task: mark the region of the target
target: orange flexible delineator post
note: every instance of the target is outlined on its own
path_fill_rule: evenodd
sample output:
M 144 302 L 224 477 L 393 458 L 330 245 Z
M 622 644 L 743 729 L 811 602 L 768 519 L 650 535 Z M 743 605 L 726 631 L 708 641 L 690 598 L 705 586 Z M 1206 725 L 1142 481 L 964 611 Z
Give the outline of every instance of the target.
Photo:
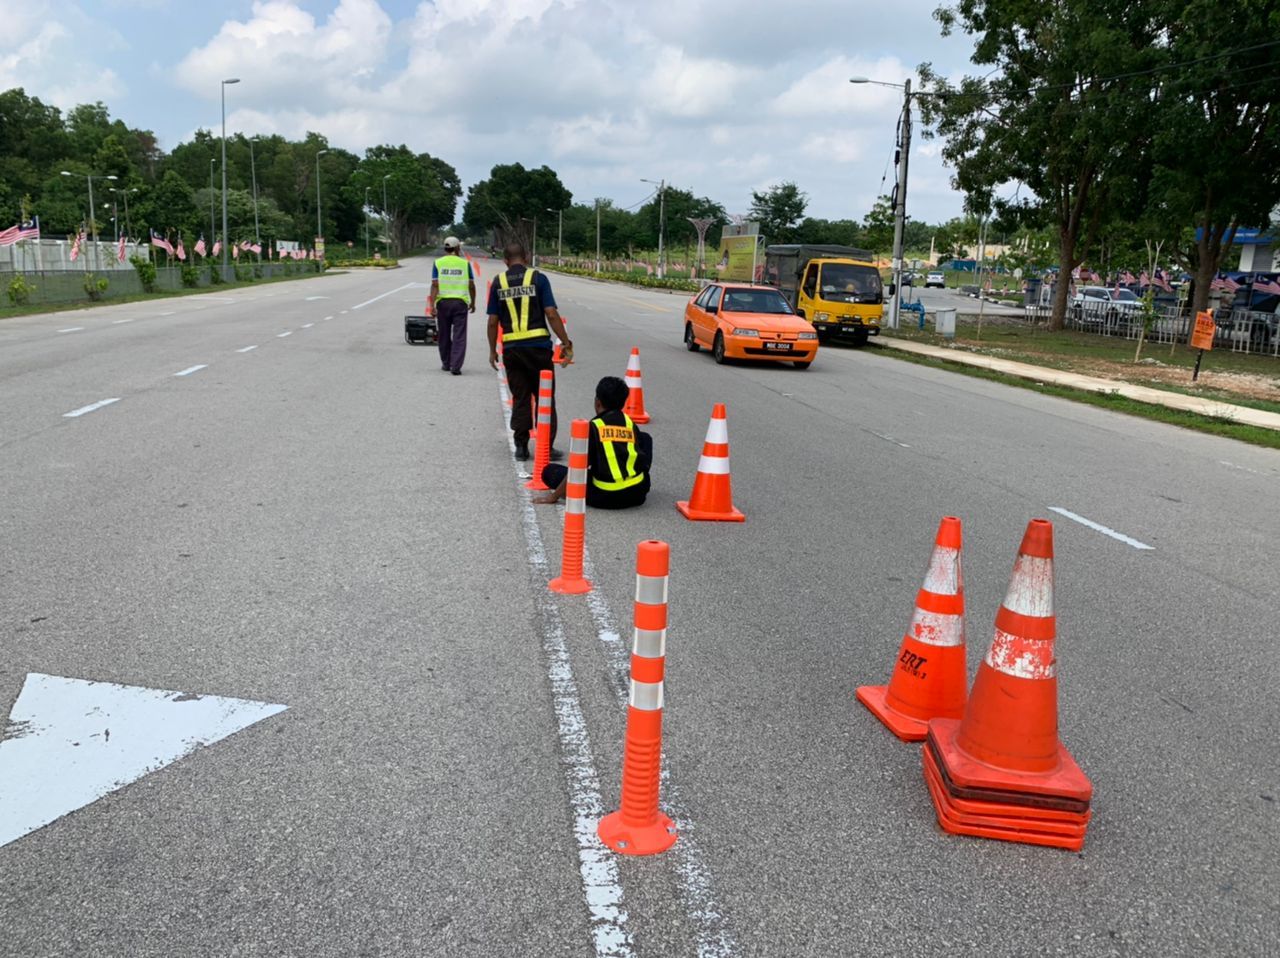
M 744 522 L 746 516 L 734 507 L 732 501 L 728 437 L 725 404 L 717 403 L 714 407 L 689 500 L 676 502 L 676 507 L 688 520 Z
M 537 401 L 536 431 L 534 435 L 535 447 L 533 474 L 529 481 L 525 484 L 525 488 L 537 491 L 544 491 L 548 489 L 542 480 L 542 471 L 550 461 L 551 435 L 551 416 L 554 373 L 548 369 L 540 372 L 540 380 Z
M 588 476 L 588 451 L 590 424 L 588 420 L 576 419 L 572 421 L 566 488 L 561 574 L 549 583 L 550 590 L 562 594 L 586 594 L 592 590 L 592 583 L 583 575 L 585 527 L 586 495 Z
M 913 617 L 901 644 L 888 685 L 859 687 L 855 696 L 903 741 L 924 741 L 930 719 L 938 717 L 959 718 L 963 713 L 967 689 L 963 580 L 961 564 L 962 526 L 960 518 L 947 516 L 941 520 L 924 582 L 916 597 Z
M 633 347 L 630 354 L 624 381 L 629 388 L 629 392 L 622 411 L 637 424 L 645 424 L 650 422 L 650 417 L 645 408 L 639 350 L 638 347 Z
M 678 839 L 673 821 L 659 810 L 659 799 L 669 559 L 669 547 L 665 542 L 650 540 L 638 544 L 635 608 L 635 625 L 631 663 L 631 676 L 623 766 L 620 810 L 602 818 L 596 830 L 602 842 L 616 852 L 632 855 L 656 854 L 669 848 Z
M 993 641 L 981 664 L 961 720 L 939 717 L 929 722 L 924 761 L 925 775 L 941 827 L 948 832 L 1073 849 L 1081 847 L 1089 817 L 1093 786 L 1058 738 L 1052 524 L 1038 518 L 1028 524 L 1014 567 L 1007 595 L 997 615 Z

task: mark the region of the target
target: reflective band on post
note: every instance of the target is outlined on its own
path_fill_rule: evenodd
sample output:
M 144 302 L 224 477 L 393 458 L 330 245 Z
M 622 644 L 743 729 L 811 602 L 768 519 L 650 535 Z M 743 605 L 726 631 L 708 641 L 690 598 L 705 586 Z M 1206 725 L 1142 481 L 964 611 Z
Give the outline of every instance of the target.
M 666 576 L 658 577 L 638 575 L 636 577 L 636 590 L 635 601 L 648 605 L 662 605 L 667 602 L 668 592 L 668 580 Z
M 665 656 L 666 629 L 654 630 L 635 628 L 632 654 L 647 658 L 660 658 Z
M 660 711 L 663 706 L 664 682 L 648 683 L 631 680 L 630 685 L 629 706 L 638 710 L 649 711 Z
M 585 499 L 580 497 L 566 497 L 565 510 L 566 514 L 585 514 Z
M 703 454 L 700 458 L 697 471 L 705 474 L 730 475 L 730 461 L 728 457 L 709 457 Z
M 586 485 L 588 470 L 585 468 L 571 468 L 568 471 L 568 482 L 573 484 Z

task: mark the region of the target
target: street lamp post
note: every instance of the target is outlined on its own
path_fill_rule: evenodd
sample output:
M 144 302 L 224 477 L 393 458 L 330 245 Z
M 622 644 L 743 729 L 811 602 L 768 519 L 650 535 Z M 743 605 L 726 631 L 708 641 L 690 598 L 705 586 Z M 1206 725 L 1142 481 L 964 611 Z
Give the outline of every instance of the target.
M 391 174 L 385 174 L 382 179 L 383 202 L 382 211 L 384 221 L 385 237 L 384 244 L 387 249 L 387 255 L 391 256 L 391 228 L 387 205 L 387 181 L 391 176 Z
M 217 158 L 213 156 L 210 160 L 210 209 L 211 223 L 209 243 L 208 248 L 210 260 L 213 254 L 213 247 L 216 241 L 217 235 L 216 231 L 215 206 L 214 168 L 217 163 Z
M 600 201 L 597 197 L 596 202 L 596 255 L 595 272 L 601 272 L 601 222 Z
M 665 178 L 655 182 L 650 179 L 642 179 L 641 181 L 659 186 L 660 211 L 659 216 L 658 247 L 658 278 L 665 277 L 664 230 L 665 206 Z
M 371 187 L 365 186 L 364 204 L 366 241 L 366 259 L 370 258 L 369 239 L 369 233 L 370 229 L 369 218 L 369 194 Z
M 128 203 L 128 195 L 139 191 L 138 188 L 113 189 L 113 193 L 118 194 L 123 196 L 125 215 L 125 234 L 127 238 L 131 234 L 131 224 Z
M 222 257 L 222 263 L 224 279 L 228 262 L 227 225 L 228 216 L 227 211 L 227 186 L 225 99 L 225 85 L 240 83 L 239 78 L 229 78 L 221 81 L 222 118 L 221 157 L 221 180 L 222 232 L 223 236 Z
M 317 226 L 316 237 L 318 241 L 322 236 L 321 188 L 320 173 L 320 157 L 328 153 L 328 149 L 317 151 L 315 160 L 316 168 L 317 215 Z
M 558 214 L 558 229 L 557 252 L 557 259 L 563 266 L 562 259 L 563 218 L 563 209 L 557 210 L 546 207 L 546 212 L 553 212 Z
M 894 199 L 894 211 L 895 221 L 892 265 L 894 292 L 891 303 L 889 328 L 898 329 L 900 322 L 900 305 L 902 289 L 903 251 L 908 168 L 911 131 L 911 82 L 909 78 L 902 84 L 871 80 L 865 77 L 853 77 L 850 82 L 856 84 L 871 83 L 903 90 L 903 101 L 898 138 L 898 173 Z
M 94 246 L 94 254 L 93 258 L 98 264 L 96 268 L 100 268 L 100 254 L 97 248 L 98 244 L 92 183 L 94 179 L 102 179 L 115 181 L 119 178 L 115 175 L 99 175 L 85 174 L 88 186 L 89 208 L 89 227 L 92 235 Z M 61 175 L 69 177 L 75 175 L 68 171 L 61 171 Z
M 249 138 L 248 141 L 251 154 L 251 172 L 254 216 L 255 232 L 255 244 L 260 246 L 260 236 L 258 206 L 258 196 L 256 184 L 256 161 L 254 147 L 254 142 L 257 138 L 256 134 L 255 136 Z M 261 254 L 259 253 L 259 259 L 261 259 Z

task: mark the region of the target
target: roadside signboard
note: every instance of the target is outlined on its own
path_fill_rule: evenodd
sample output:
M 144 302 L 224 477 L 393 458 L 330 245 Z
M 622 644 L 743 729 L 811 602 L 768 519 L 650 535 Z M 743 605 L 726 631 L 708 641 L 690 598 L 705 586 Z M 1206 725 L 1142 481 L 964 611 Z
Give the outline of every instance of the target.
M 1209 350 L 1213 349 L 1213 343 L 1216 327 L 1212 312 L 1207 310 L 1196 313 L 1190 344 L 1192 348 L 1203 350 Z
M 323 259 L 325 252 L 325 237 L 315 236 L 314 248 L 315 254 L 317 259 Z

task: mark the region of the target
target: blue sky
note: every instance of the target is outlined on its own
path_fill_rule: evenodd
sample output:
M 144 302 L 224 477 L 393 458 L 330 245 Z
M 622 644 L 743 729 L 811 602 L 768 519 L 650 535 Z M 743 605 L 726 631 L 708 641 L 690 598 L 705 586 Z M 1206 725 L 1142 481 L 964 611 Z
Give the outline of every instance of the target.
M 228 129 L 299 137 L 310 129 L 355 152 L 379 142 L 404 143 L 452 162 L 466 185 L 484 177 L 495 162 L 546 163 L 558 171 L 578 202 L 606 195 L 625 207 L 646 197 L 641 178 L 663 179 L 717 200 L 731 212 L 746 212 L 752 190 L 792 179 L 809 195 L 811 215 L 861 218 L 892 181 L 892 136 L 901 96 L 890 88 L 847 84 L 853 74 L 900 82 L 923 60 L 952 76 L 965 72 L 971 45 L 967 36 L 942 39 L 930 14 L 939 0 L 900 0 L 892 5 L 853 0 L 684 0 L 678 3 L 625 0 L 235 0 L 216 4 L 139 0 L 84 2 L 0 0 L 0 89 L 16 86 L 62 107 L 99 99 L 128 124 L 154 130 L 168 149 L 200 127 L 219 127 L 219 79 L 239 75 L 241 84 L 228 88 Z M 912 148 L 909 214 L 934 222 L 961 213 L 934 144 L 917 136 Z

